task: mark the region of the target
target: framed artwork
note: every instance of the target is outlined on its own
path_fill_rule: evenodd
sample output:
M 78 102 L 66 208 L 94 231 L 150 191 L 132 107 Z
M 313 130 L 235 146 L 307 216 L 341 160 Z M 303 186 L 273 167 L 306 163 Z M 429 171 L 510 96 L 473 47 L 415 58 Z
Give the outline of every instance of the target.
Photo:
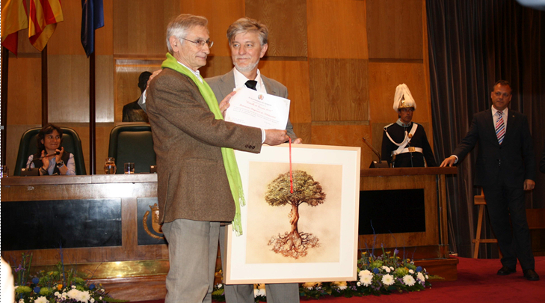
M 227 256 L 225 274 L 225 284 L 322 282 L 331 281 L 352 281 L 357 279 L 356 265 L 357 259 L 360 169 L 360 147 L 350 147 L 310 145 L 291 145 L 291 157 L 288 143 L 278 146 L 263 146 L 260 154 L 235 151 L 243 185 L 246 206 L 241 207 L 243 233 L 239 237 L 234 234 L 230 225 L 227 229 Z

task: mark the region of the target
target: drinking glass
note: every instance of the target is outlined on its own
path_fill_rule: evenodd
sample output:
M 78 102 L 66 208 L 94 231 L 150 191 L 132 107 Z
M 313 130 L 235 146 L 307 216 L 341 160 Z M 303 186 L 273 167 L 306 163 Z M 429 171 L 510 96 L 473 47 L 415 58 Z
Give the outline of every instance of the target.
M 131 162 L 127 162 L 129 163 L 124 163 L 124 173 L 127 174 L 134 174 L 135 164 Z
M 116 172 L 115 158 L 113 157 L 107 157 L 105 163 L 104 168 L 105 174 L 115 174 Z

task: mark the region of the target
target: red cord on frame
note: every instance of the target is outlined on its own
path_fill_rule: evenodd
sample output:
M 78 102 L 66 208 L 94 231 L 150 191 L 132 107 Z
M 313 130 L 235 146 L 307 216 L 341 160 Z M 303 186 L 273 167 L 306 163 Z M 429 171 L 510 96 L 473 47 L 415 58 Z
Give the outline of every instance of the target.
M 290 137 L 289 140 L 289 156 L 290 174 L 290 192 L 293 193 L 293 184 L 292 167 L 292 152 L 291 145 L 292 141 Z

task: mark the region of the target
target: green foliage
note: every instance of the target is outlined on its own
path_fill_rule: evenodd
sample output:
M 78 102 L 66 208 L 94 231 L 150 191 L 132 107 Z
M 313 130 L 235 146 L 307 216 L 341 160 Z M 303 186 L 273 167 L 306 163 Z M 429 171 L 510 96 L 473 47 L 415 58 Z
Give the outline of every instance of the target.
M 337 282 L 305 283 L 300 288 L 301 295 L 311 298 L 317 299 L 325 295 L 349 297 L 357 296 L 372 295 L 378 296 L 398 292 L 405 292 L 420 291 L 432 286 L 429 282 L 429 276 L 425 269 L 414 265 L 414 261 L 407 259 L 402 260 L 397 255 L 397 250 L 392 253 L 383 251 L 383 255 L 377 256 L 364 251 L 358 261 L 358 276 L 359 280 L 354 282 Z
M 55 270 L 37 272 L 35 276 L 30 276 L 32 255 L 27 255 L 23 254 L 23 259 L 21 264 L 15 270 L 17 278 L 15 282 L 15 297 L 17 303 L 46 302 L 57 303 L 95 302 L 128 302 L 125 300 L 117 300 L 112 298 L 108 295 L 100 284 L 96 285 L 90 284 L 78 275 L 78 274 L 73 268 L 65 269 L 64 264 L 60 262 L 55 265 Z
M 314 180 L 313 177 L 306 172 L 301 170 L 295 170 L 293 173 L 293 193 L 291 193 L 290 176 L 289 172 L 280 175 L 267 186 L 265 197 L 266 202 L 273 206 L 279 206 L 289 204 L 296 206 L 300 205 L 302 203 L 306 203 L 311 206 L 316 206 L 323 203 L 326 195 L 322 190 L 320 183 Z

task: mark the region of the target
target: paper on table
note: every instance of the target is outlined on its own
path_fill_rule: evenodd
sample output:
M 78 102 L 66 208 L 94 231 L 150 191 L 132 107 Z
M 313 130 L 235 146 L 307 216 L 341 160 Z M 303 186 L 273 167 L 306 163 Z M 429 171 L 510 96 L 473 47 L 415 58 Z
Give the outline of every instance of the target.
M 256 127 L 264 129 L 286 129 L 286 125 L 288 120 L 290 105 L 290 100 L 285 98 L 280 97 L 263 93 L 244 87 L 243 86 L 230 100 L 230 105 L 225 114 L 225 120 L 231 122 L 248 126 Z

